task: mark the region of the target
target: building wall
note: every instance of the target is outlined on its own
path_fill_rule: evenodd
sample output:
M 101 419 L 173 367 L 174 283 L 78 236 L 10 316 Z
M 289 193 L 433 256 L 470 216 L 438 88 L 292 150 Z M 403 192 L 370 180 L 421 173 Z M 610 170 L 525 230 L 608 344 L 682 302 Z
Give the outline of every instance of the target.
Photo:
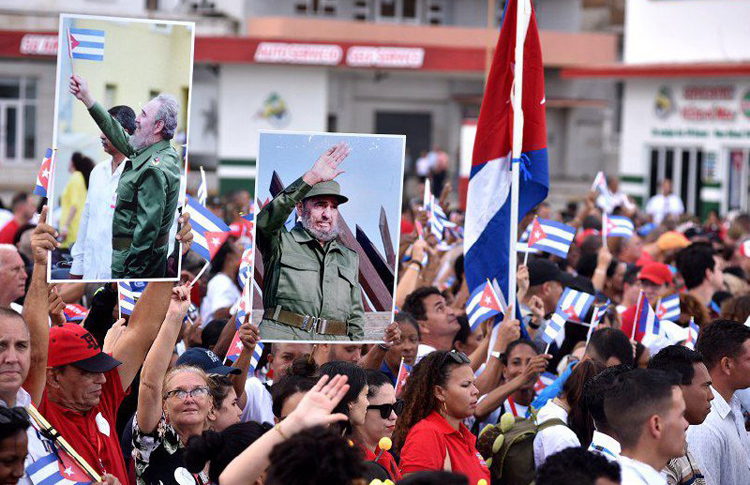
M 628 0 L 626 4 L 626 17 L 624 59 L 626 63 L 652 63 L 667 62 L 671 63 L 711 61 L 718 62 L 750 59 L 750 30 L 746 24 L 750 15 L 750 2 L 734 0 L 692 0 L 674 1 Z

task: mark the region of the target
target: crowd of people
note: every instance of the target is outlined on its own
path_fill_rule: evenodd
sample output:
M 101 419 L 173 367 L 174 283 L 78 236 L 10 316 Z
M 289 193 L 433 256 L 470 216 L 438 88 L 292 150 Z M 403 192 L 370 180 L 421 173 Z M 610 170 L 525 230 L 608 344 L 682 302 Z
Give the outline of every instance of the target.
M 420 199 L 406 202 L 402 211 L 395 320 L 380 344 L 340 343 L 264 343 L 250 317 L 239 326 L 240 354 L 227 361 L 241 292 L 238 282 L 244 239 L 252 237 L 240 217 L 252 210 L 250 194 L 241 190 L 224 199 L 209 198 L 207 206 L 230 224 L 234 232 L 212 260 L 210 270 L 191 285 L 203 262 L 191 252 L 189 231 L 182 230 L 183 272 L 179 282 L 149 282 L 131 313 L 119 318 L 116 284 L 46 283 L 48 251 L 60 248 L 76 225 L 77 209 L 64 212 L 63 226 L 53 227 L 33 196 L 17 194 L 0 230 L 0 381 L 0 483 L 103 482 L 111 485 L 182 484 L 488 484 L 745 484 L 750 476 L 750 286 L 750 214 L 701 219 L 678 211 L 665 181 L 661 198 L 644 211 L 618 189 L 611 176 L 609 198 L 594 192 L 555 215 L 545 202 L 521 222 L 519 234 L 537 217 L 565 222 L 577 231 L 566 258 L 538 252 L 517 267 L 518 296 L 501 315 L 472 326 L 466 312 L 471 292 L 463 268 L 463 217 L 449 183 L 440 186 L 439 203 L 451 224 L 441 232 L 434 231 Z M 679 295 L 678 327 L 698 326 L 698 337 L 666 342 L 647 339 L 635 309 L 644 296 L 653 305 L 673 294 Z M 569 319 L 550 344 L 543 337 L 567 287 L 596 298 L 587 315 Z M 632 237 L 602 237 L 602 217 L 626 214 L 636 225 Z M 593 312 L 602 312 L 601 322 L 592 329 Z

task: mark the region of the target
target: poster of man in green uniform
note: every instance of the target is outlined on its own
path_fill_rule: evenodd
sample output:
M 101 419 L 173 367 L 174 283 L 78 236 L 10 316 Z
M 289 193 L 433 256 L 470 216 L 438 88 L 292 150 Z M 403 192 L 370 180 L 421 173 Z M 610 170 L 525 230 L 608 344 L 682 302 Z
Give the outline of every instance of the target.
M 392 320 L 396 270 L 394 254 L 398 239 L 405 139 L 401 136 L 262 132 L 260 136 L 256 198 L 269 201 L 255 212 L 257 245 L 255 277 L 259 289 L 254 296 L 253 320 L 259 322 L 261 338 L 265 341 L 336 341 L 381 342 L 384 330 Z
M 192 66 L 194 27 L 193 23 L 62 15 L 60 25 L 61 51 L 58 56 L 58 75 L 55 143 L 57 163 L 53 171 L 53 188 L 49 201 L 54 208 L 58 197 L 62 208 L 58 224 L 70 235 L 70 223 L 79 211 L 84 222 L 78 227 L 86 229 L 71 239 L 86 238 L 85 247 L 93 247 L 108 253 L 106 259 L 97 255 L 85 255 L 89 262 L 111 261 L 109 280 L 134 280 L 177 279 L 180 268 L 179 245 L 176 240 L 179 210 L 185 197 L 185 160 Z M 124 158 L 120 168 L 105 160 L 87 175 L 85 190 L 69 191 L 68 186 L 80 179 L 79 174 L 69 174 L 63 162 L 69 149 L 84 153 L 94 160 L 101 161 L 101 142 L 89 148 L 93 135 L 103 136 Z M 127 129 L 107 111 L 114 103 L 135 107 L 135 129 Z M 63 251 L 50 257 L 52 280 L 67 280 L 64 269 L 71 257 Z M 132 56 L 132 47 L 137 44 L 150 46 L 140 56 Z M 110 205 L 110 212 L 89 206 L 94 201 Z M 90 230 L 94 225 L 107 227 L 108 231 Z M 94 213 L 98 220 L 87 220 Z

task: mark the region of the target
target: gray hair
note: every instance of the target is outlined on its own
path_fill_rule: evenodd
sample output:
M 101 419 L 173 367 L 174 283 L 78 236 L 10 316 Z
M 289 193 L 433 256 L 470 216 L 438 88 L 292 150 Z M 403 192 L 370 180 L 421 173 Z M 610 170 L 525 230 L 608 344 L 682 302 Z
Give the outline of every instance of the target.
M 170 141 L 174 136 L 177 125 L 177 120 L 179 108 L 179 104 L 177 100 L 174 96 L 167 94 L 160 94 L 155 98 L 159 103 L 159 107 L 154 119 L 156 121 L 164 121 L 164 127 L 162 131 L 163 138 Z

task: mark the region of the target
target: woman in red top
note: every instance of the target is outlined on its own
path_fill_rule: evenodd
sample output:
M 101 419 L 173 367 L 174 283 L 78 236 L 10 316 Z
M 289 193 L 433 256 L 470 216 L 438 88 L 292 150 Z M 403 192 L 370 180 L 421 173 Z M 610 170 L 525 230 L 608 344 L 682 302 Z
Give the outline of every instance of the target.
M 364 423 L 353 427 L 352 439 L 365 453 L 365 460 L 378 462 L 387 472 L 392 481 L 399 481 L 402 477 L 395 460 L 388 451 L 379 449 L 379 443 L 382 438 L 391 439 L 397 418 L 403 409 L 404 402 L 396 399 L 394 387 L 389 377 L 379 370 L 366 370 L 368 390 L 367 398 L 369 403 Z
M 467 355 L 458 352 L 434 351 L 420 360 L 409 377 L 403 397 L 406 404 L 404 411 L 397 423 L 394 435 L 394 446 L 401 449 L 401 470 L 404 475 L 427 470 L 443 470 L 466 475 L 470 485 L 477 485 L 481 479 L 490 482 L 490 473 L 483 459 L 475 447 L 476 438 L 462 422 L 475 413 L 479 392 L 474 383 L 475 378 Z

